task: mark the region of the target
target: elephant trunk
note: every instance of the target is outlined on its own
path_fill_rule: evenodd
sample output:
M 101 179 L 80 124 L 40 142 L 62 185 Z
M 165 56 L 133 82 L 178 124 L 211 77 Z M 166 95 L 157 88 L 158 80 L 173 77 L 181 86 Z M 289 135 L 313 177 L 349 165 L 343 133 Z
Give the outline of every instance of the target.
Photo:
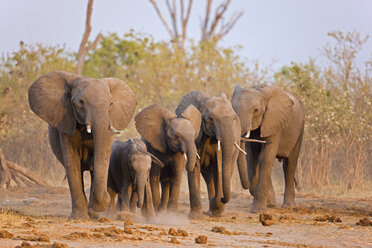
M 222 137 L 222 182 L 223 198 L 221 199 L 222 203 L 226 203 L 229 202 L 230 198 L 230 187 L 231 189 L 230 183 L 232 172 L 232 165 L 233 153 L 235 149 L 233 144 L 234 140 L 232 135 L 224 133 Z
M 186 147 L 185 151 L 187 156 L 187 159 L 186 168 L 188 172 L 192 172 L 194 169 L 196 161 L 196 157 L 197 151 L 196 146 L 193 140 L 191 138 L 191 140 L 186 142 Z
M 246 160 L 246 156 L 244 153 L 240 152 L 239 153 L 237 162 L 239 174 L 241 182 L 243 189 L 248 189 L 250 185 L 249 179 L 248 176 L 248 172 Z M 240 148 L 245 151 L 245 142 L 243 141 L 241 142 L 240 143 Z
M 138 175 L 137 173 L 136 178 L 136 186 L 138 197 L 137 206 L 138 208 L 142 208 L 144 201 L 145 188 L 146 186 L 147 180 L 146 176 Z
M 93 201 L 92 206 L 93 210 L 97 212 L 101 212 L 105 210 L 108 206 L 110 201 L 110 197 L 107 191 L 107 185 L 108 169 L 109 161 L 111 150 L 111 145 L 113 138 L 112 134 L 109 131 L 109 121 L 104 121 L 106 119 L 101 115 L 99 119 L 97 118 L 93 118 L 92 125 L 94 141 L 94 169 L 93 173 L 94 175 L 91 190 L 93 190 Z M 107 113 L 107 120 L 109 119 Z M 102 110 L 100 113 L 104 113 Z

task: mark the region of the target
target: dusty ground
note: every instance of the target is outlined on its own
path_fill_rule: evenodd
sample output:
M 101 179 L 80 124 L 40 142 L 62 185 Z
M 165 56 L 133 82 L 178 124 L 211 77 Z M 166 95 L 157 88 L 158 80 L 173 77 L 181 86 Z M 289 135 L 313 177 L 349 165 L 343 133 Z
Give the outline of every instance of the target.
M 372 221 L 372 198 L 362 199 L 320 197 L 312 195 L 297 195 L 296 199 L 298 207 L 290 209 L 276 208 L 267 212 L 273 217 L 268 221 L 271 226 L 264 226 L 260 223 L 258 214 L 253 214 L 249 212 L 252 202 L 252 197 L 245 193 L 234 194 L 221 218 L 205 216 L 200 220 L 188 220 L 188 194 L 182 194 L 177 214 L 162 215 L 150 224 L 140 216 L 140 211 L 135 215 L 127 215 L 124 219 L 130 218 L 133 222 L 125 225 L 123 220 L 110 220 L 106 219 L 85 221 L 67 220 L 70 212 L 70 197 L 68 188 L 54 188 L 0 190 L 0 247 L 10 247 L 32 245 L 40 244 L 38 247 L 167 247 L 175 246 L 258 247 L 372 247 L 372 226 L 355 225 L 359 220 L 366 217 Z M 195 239 L 200 235 L 207 236 L 207 244 L 196 244 Z M 282 195 L 277 195 L 278 206 L 282 200 Z M 207 211 L 207 203 L 204 198 L 203 207 Z

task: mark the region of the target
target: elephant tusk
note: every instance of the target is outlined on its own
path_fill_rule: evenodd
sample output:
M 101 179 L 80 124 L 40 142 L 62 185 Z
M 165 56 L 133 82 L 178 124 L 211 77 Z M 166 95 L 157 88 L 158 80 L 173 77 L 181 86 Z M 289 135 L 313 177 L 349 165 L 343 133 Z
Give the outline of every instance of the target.
M 250 130 L 248 130 L 245 136 L 245 138 L 249 138 L 250 134 Z
M 196 154 L 197 158 L 200 160 L 201 159 L 199 154 L 197 152 Z
M 185 159 L 187 162 L 187 157 L 186 153 L 183 153 Z
M 115 134 L 120 134 L 120 131 L 116 129 L 110 125 L 110 128 L 109 128 L 111 132 L 113 132 Z
M 220 140 L 218 140 L 218 151 L 222 150 L 221 149 Z
M 90 124 L 87 124 L 86 129 L 87 129 L 87 133 L 91 133 L 92 128 Z
M 265 144 L 270 144 L 271 142 L 261 140 L 255 139 L 253 139 L 241 138 L 242 141 L 249 142 L 253 142 Z
M 234 142 L 234 146 L 241 152 L 246 155 L 248 154 L 236 143 L 238 142 Z

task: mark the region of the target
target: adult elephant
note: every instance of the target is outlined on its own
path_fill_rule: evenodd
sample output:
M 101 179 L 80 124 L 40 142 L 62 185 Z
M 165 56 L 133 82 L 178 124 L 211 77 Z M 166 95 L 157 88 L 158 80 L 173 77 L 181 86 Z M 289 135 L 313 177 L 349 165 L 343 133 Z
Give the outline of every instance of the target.
M 190 195 L 190 204 L 191 206 L 190 217 L 195 218 L 201 214 L 202 207 L 200 195 L 200 173 L 202 174 L 207 186 L 209 201 L 209 210 L 212 215 L 219 215 L 224 211 L 224 206 L 230 199 L 230 182 L 234 167 L 236 163 L 239 151 L 240 133 L 241 128 L 239 119 L 230 102 L 224 94 L 216 97 L 211 97 L 204 93 L 199 91 L 193 91 L 183 96 L 176 110 L 177 114 L 181 113 L 192 104 L 202 113 L 202 121 L 201 130 L 196 141 L 198 152 L 201 155 L 200 164 L 197 164 L 194 171 L 188 171 L 188 179 Z M 239 172 L 246 171 L 246 166 L 239 168 Z
M 158 104 L 154 104 L 145 108 L 141 112 L 136 115 L 135 120 L 136 127 L 138 131 L 145 140 L 147 146 L 147 150 L 162 161 L 165 167 L 152 166 L 150 173 L 150 181 L 154 204 L 154 208 L 158 211 L 164 211 L 168 209 L 172 211 L 177 209 L 183 172 L 186 166 L 187 171 L 193 171 L 195 166 L 197 153 L 195 141 L 198 135 L 201 123 L 201 114 L 194 106 L 190 106 L 177 114 L 178 116 L 167 109 Z M 160 182 L 162 187 L 161 200 L 159 186 Z
M 241 135 L 247 138 L 258 139 L 263 141 L 267 141 L 267 144 L 253 143 L 247 143 L 241 147 L 247 151 L 247 156 L 240 155 L 238 161 L 239 167 L 247 163 L 250 186 L 250 192 L 254 196 L 252 212 L 264 211 L 269 207 L 276 207 L 275 195 L 271 179 L 272 168 L 276 157 L 283 162 L 283 167 L 285 178 L 285 189 L 283 206 L 295 206 L 295 200 L 294 177 L 303 136 L 304 128 L 304 106 L 296 97 L 277 86 L 273 86 L 261 85 L 250 88 L 243 88 L 238 85 L 235 89 L 231 101 L 234 109 L 239 116 L 241 123 Z
M 136 105 L 135 95 L 129 87 L 121 80 L 114 78 L 93 79 L 62 71 L 54 71 L 40 77 L 29 87 L 29 103 L 33 112 L 49 124 L 49 138 L 52 149 L 57 159 L 62 163 L 65 168 L 71 194 L 72 208 L 71 218 L 89 218 L 88 207 L 91 213 L 105 211 L 110 201 L 110 197 L 107 191 L 107 179 L 110 154 L 113 135 L 126 127 L 132 116 Z M 90 193 L 89 206 L 84 192 L 83 173 L 86 169 L 90 171 L 92 180 Z

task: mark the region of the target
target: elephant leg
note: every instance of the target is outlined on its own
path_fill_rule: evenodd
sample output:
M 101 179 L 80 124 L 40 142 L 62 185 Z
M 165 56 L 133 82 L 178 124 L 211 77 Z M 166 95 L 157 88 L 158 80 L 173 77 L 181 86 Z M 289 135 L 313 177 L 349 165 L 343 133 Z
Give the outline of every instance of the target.
M 267 206 L 268 208 L 272 208 L 276 207 L 275 193 L 272 182 L 271 178 L 270 177 L 270 182 L 267 184 L 269 184 L 267 200 Z
M 283 163 L 283 167 L 285 179 L 285 189 L 284 196 L 283 207 L 291 207 L 295 206 L 295 174 L 299 152 L 299 148 L 298 151 L 296 150 L 291 153 L 288 159 L 284 159 Z
M 221 215 L 224 210 L 225 206 L 226 205 L 221 202 L 221 196 L 218 196 L 218 193 L 215 192 L 221 192 L 222 194 L 222 181 L 220 184 L 218 181 L 218 176 L 217 165 L 212 163 L 209 167 L 211 171 L 210 173 L 211 177 L 210 183 L 207 185 L 208 191 L 208 193 L 211 192 L 211 194 L 208 194 L 210 198 L 209 199 L 209 211 L 212 215 L 219 216 Z
M 129 207 L 129 201 L 131 197 L 132 189 L 132 184 L 131 184 L 128 182 L 124 181 L 121 189 L 120 189 L 121 207 L 121 211 L 128 211 Z
M 246 158 L 248 170 L 248 176 L 250 184 L 249 190 L 252 196 L 254 196 L 254 192 L 257 185 L 259 173 L 258 162 L 260 153 L 262 148 L 261 144 L 250 143 L 246 143 L 246 150 L 247 154 Z
M 60 134 L 60 140 L 61 146 L 63 153 L 64 166 L 66 170 L 67 177 L 71 196 L 72 204 L 72 210 L 70 218 L 77 219 L 89 219 L 88 211 L 87 202 L 85 195 L 82 189 L 82 176 L 80 158 L 78 153 L 79 143 L 76 138 L 64 134 Z
M 136 206 L 138 199 L 138 194 L 136 190 L 132 191 L 132 192 L 130 200 L 130 212 L 135 213 L 136 211 L 137 206 Z
M 206 184 L 208 193 L 208 199 L 211 200 L 215 195 L 215 186 L 214 181 L 213 168 L 211 167 L 214 167 L 213 164 L 211 164 L 206 168 L 202 168 L 201 173 Z M 217 177 L 216 178 L 217 180 Z
M 172 175 L 170 178 L 170 196 L 168 204 L 168 210 L 172 211 L 176 211 L 178 206 L 179 197 L 181 188 L 182 176 L 182 174 L 185 169 L 186 165 L 186 161 L 184 158 L 182 153 L 177 153 L 174 157 L 174 161 L 175 161 L 174 165 L 172 169 Z
M 107 190 L 110 196 L 110 202 L 109 206 L 107 210 L 107 214 L 106 215 L 110 217 L 113 217 L 115 214 L 116 210 L 115 205 L 115 201 L 116 193 L 111 187 L 107 187 Z
M 162 191 L 161 196 L 161 200 L 159 208 L 159 211 L 162 212 L 166 211 L 167 209 L 169 199 L 170 191 L 170 183 L 168 179 L 164 181 L 161 181 L 161 187 Z
M 280 132 L 269 137 L 268 139 L 271 143 L 266 145 L 266 146 L 261 153 L 259 159 L 259 169 L 258 182 L 254 193 L 254 197 L 252 209 L 252 212 L 258 212 L 267 210 L 268 197 L 268 193 L 272 185 L 271 178 L 272 168 L 275 160 L 279 145 L 279 138 Z
M 156 211 L 160 210 L 159 209 L 160 203 L 160 176 L 158 175 L 151 175 L 152 172 L 150 172 L 150 183 L 152 195 L 153 200 L 153 204 Z M 153 170 L 152 168 L 151 171 Z
M 195 218 L 199 218 L 201 216 L 202 212 L 202 205 L 200 195 L 200 163 L 196 163 L 194 170 L 191 172 L 187 172 L 188 184 L 189 189 L 190 209 L 189 217 L 193 219 Z
M 144 207 L 146 214 L 146 218 L 149 219 L 154 218 L 155 216 L 155 209 L 154 209 L 152 196 L 151 187 L 149 182 L 147 182 L 145 188 L 145 198 Z
M 99 219 L 99 213 L 94 211 L 92 207 L 93 199 L 94 198 L 93 191 L 93 186 L 92 188 L 94 178 L 93 171 L 90 171 L 91 179 L 91 186 L 89 198 L 88 209 L 88 213 L 90 217 L 90 218 L 95 219 Z M 85 196 L 84 184 L 83 182 L 83 190 Z M 83 177 L 83 171 L 82 173 L 82 179 Z

